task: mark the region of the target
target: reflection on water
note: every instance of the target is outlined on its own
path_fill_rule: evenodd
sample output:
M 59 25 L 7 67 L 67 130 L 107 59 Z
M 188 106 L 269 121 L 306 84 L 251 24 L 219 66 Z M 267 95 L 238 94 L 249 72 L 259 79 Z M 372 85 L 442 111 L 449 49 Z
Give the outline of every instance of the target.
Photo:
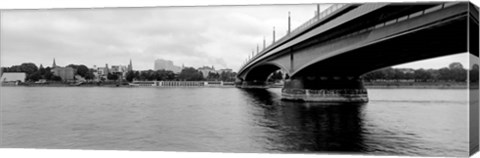
M 370 103 L 360 104 L 325 104 L 282 101 L 280 89 L 195 88 L 105 88 L 93 87 L 89 88 L 67 87 L 63 88 L 45 87 L 1 87 L 0 91 L 1 137 L 0 147 L 19 148 L 52 148 L 122 150 L 189 151 L 228 152 L 311 152 L 358 153 L 392 155 L 467 156 L 468 147 L 468 94 L 466 90 L 422 90 L 394 89 L 368 90 Z
M 467 94 L 463 91 L 444 91 L 426 90 L 432 94 L 424 94 L 413 96 L 405 95 L 410 93 L 415 94 L 422 93 L 421 90 L 389 90 L 398 92 L 387 94 L 379 93 L 373 89 L 373 96 L 370 103 L 365 104 L 293 102 L 280 100 L 279 93 L 271 90 L 259 89 L 242 90 L 249 98 L 249 105 L 257 111 L 253 118 L 258 119 L 258 126 L 267 127 L 271 129 L 269 136 L 270 150 L 297 152 L 313 151 L 318 152 L 349 152 L 360 153 L 404 155 L 466 156 L 468 141 L 466 135 L 466 127 L 467 119 L 464 115 L 466 114 L 465 100 L 461 96 Z M 445 96 L 440 98 L 437 96 Z M 400 94 L 405 96 L 398 96 Z
M 277 95 L 265 89 L 252 89 L 243 91 L 251 98 L 251 105 L 258 110 L 257 116 L 259 126 L 267 127 L 276 132 L 269 135 L 269 139 L 273 145 L 272 150 L 295 152 L 312 151 L 349 152 L 358 152 L 365 151 L 362 136 L 362 123 L 360 109 L 365 105 L 361 104 L 352 104 L 316 103 L 306 102 L 302 103 L 285 101 L 280 101 Z

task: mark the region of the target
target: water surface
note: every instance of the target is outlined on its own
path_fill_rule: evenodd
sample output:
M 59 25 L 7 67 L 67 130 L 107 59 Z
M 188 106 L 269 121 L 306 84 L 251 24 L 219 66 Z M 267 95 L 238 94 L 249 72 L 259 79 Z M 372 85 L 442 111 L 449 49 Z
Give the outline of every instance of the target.
M 468 96 L 466 90 L 390 89 L 368 90 L 370 102 L 365 104 L 323 104 L 280 101 L 280 89 L 257 90 L 248 90 L 232 88 L 130 88 L 74 87 L 2 87 L 0 95 L 1 110 L 0 147 L 19 148 L 95 149 L 118 150 L 204 151 L 215 152 L 340 152 L 376 154 L 448 156 L 468 156 Z

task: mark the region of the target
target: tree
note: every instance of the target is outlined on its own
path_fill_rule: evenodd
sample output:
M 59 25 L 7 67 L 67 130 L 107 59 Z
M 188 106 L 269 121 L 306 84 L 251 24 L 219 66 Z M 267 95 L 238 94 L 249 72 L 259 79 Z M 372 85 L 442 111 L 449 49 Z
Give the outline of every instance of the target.
M 229 75 L 228 72 L 222 72 L 220 75 L 220 80 L 225 81 L 227 81 L 229 79 Z
M 151 72 L 150 73 L 147 69 L 147 71 L 141 71 L 139 74 L 139 78 L 137 79 L 142 80 L 151 80 L 152 79 L 151 74 Z M 149 70 L 151 71 L 153 70 Z
M 37 81 L 42 78 L 42 76 L 40 72 L 41 71 L 37 71 L 33 73 L 28 76 L 29 80 L 36 81 Z
M 281 71 L 277 71 L 275 72 L 274 72 L 269 76 L 267 80 L 270 82 L 275 82 L 283 79 L 283 75 Z
M 207 80 L 214 81 L 219 80 L 220 79 L 220 75 L 218 73 L 214 72 L 209 72 L 207 78 Z
M 51 80 L 56 81 L 60 81 L 63 79 L 61 77 L 54 75 L 51 77 Z
M 451 72 L 449 68 L 444 67 L 444 68 L 439 69 L 438 72 L 438 80 L 446 81 L 450 81 L 453 78 Z
M 414 73 L 413 78 L 417 81 L 425 82 L 428 81 L 428 80 L 433 78 L 431 74 L 427 71 L 423 69 L 417 69 L 419 70 L 415 70 Z
M 84 78 L 88 80 L 91 80 L 95 78 L 95 75 L 93 74 L 94 70 L 92 69 L 88 69 L 88 71 L 85 75 Z
M 175 73 L 172 71 L 165 71 L 163 74 L 164 78 L 162 79 L 167 80 L 174 80 L 176 77 Z
M 110 80 L 118 80 L 118 75 L 110 73 L 107 74 L 107 79 Z
M 184 68 L 180 73 L 178 77 L 180 81 L 181 80 L 192 81 L 197 81 L 202 80 L 204 79 L 202 73 L 199 71 L 191 67 L 187 67 L 189 68 Z
M 77 74 L 85 78 L 87 78 L 87 74 L 88 76 L 89 74 L 88 75 L 89 71 L 88 67 L 87 67 L 84 65 L 79 65 L 76 70 Z M 92 74 L 93 76 L 93 73 Z
M 126 79 L 128 82 L 132 82 L 133 80 L 136 76 L 135 77 L 135 72 L 133 71 L 128 71 L 126 75 Z
M 140 72 L 139 71 L 135 71 L 135 76 L 134 74 L 135 78 L 135 79 L 139 79 L 140 75 Z
M 45 67 L 44 69 L 43 65 L 40 65 L 39 70 L 38 70 L 42 76 L 46 73 L 45 71 Z
M 458 82 L 463 82 L 467 80 L 467 70 L 465 69 L 464 68 L 462 64 L 458 62 L 454 62 L 449 65 L 449 67 L 452 79 L 451 77 L 451 79 Z
M 220 75 L 220 80 L 225 81 L 230 81 L 228 82 L 235 81 L 235 79 L 236 73 L 234 72 L 222 72 Z
M 472 67 L 469 72 L 470 80 L 470 82 L 478 82 L 479 80 L 478 81 L 479 77 L 479 65 L 477 64 L 473 64 Z
M 51 71 L 51 68 L 50 67 L 46 67 L 44 70 L 44 73 L 42 74 L 42 78 L 48 80 L 54 80 L 54 75 Z
M 454 62 L 449 65 L 449 69 L 454 70 L 464 69 L 462 64 L 458 62 Z
M 362 79 L 366 80 L 367 81 L 372 81 L 381 79 L 385 79 L 385 75 L 384 74 L 381 70 L 378 70 L 374 71 L 367 73 L 363 75 L 362 74 Z
M 19 66 L 12 66 L 13 71 L 9 71 L 12 72 L 25 72 L 26 74 L 26 80 L 31 80 L 35 81 L 38 80 L 40 74 L 38 73 L 33 76 L 32 75 L 36 72 L 38 71 L 38 67 L 35 64 L 31 63 L 23 63 Z
M 77 75 L 80 75 L 81 77 L 88 78 L 86 77 L 91 74 L 88 74 L 89 72 L 90 71 L 88 67 L 84 65 L 80 65 L 70 64 L 71 65 L 67 65 L 67 67 L 70 67 L 74 69 Z M 93 76 L 93 73 L 92 74 Z
M 35 64 L 31 63 L 22 63 L 20 66 L 20 72 L 24 72 L 28 74 L 27 75 L 33 74 L 34 72 L 38 71 L 38 67 Z
M 165 70 L 161 69 L 163 70 L 158 70 L 154 72 L 155 80 L 160 80 L 164 81 L 173 80 L 175 79 L 175 75 L 173 71 L 167 70 Z
M 457 62 L 453 62 L 455 63 L 451 63 L 448 68 L 442 68 L 438 70 L 438 78 L 439 80 L 448 81 L 465 82 L 467 79 L 467 70 L 464 69 L 462 64 Z

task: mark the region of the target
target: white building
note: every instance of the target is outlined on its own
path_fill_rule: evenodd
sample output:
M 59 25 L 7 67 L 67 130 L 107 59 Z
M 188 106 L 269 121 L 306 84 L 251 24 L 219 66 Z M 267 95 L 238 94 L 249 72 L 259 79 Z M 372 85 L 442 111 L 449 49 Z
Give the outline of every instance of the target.
M 204 78 L 207 78 L 210 72 L 214 73 L 216 72 L 213 66 L 212 67 L 204 66 L 199 68 L 198 67 L 198 72 L 199 70 L 202 74 Z
M 4 72 L 1 77 L 0 80 L 2 82 L 14 82 L 16 81 L 25 82 L 26 77 L 26 73 L 22 72 Z

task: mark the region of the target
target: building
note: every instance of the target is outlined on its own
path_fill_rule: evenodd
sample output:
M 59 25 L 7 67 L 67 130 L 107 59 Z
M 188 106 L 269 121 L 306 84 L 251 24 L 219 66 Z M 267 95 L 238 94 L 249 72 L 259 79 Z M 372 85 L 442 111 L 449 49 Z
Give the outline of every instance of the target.
M 96 70 L 97 70 L 97 74 L 100 76 L 103 76 L 108 74 L 108 68 L 104 67 L 97 67 Z
M 102 78 L 106 80 L 108 75 L 108 73 L 117 74 L 121 74 L 122 76 L 120 77 L 124 80 L 126 76 L 128 71 L 133 71 L 133 68 L 132 61 L 130 58 L 130 62 L 128 66 L 120 65 L 113 65 L 109 68 L 108 64 L 105 65 L 105 67 L 96 67 L 96 65 L 93 66 L 95 79 L 96 80 L 98 81 L 102 79 Z
M 154 68 L 155 72 L 157 70 L 166 70 L 173 71 L 175 73 L 180 73 L 182 69 L 183 68 L 179 66 L 175 66 L 173 62 L 169 60 L 160 59 L 156 59 L 154 63 Z
M 125 79 L 128 71 L 128 67 L 123 65 L 112 65 L 111 70 L 110 68 L 110 73 L 115 74 L 121 74 L 121 76 L 118 76 L 122 79 Z
M 73 81 L 75 76 L 74 73 L 75 75 L 75 70 L 71 67 L 60 67 L 58 66 L 56 67 L 51 70 L 52 72 L 55 76 L 59 76 L 61 79 L 62 77 L 62 81 Z
M 15 81 L 25 82 L 26 77 L 26 73 L 22 72 L 4 72 L 1 76 L 0 81 L 3 82 L 17 82 Z
M 121 65 L 112 65 L 110 71 L 110 73 L 120 73 L 124 74 L 122 73 L 127 72 L 127 66 Z
M 70 81 L 74 80 L 75 70 L 73 68 L 69 67 L 63 67 L 56 65 L 55 58 L 53 61 L 51 72 L 56 76 L 60 76 L 58 77 L 62 78 L 62 81 Z
M 226 73 L 231 73 L 234 71 L 231 69 L 225 68 L 227 69 L 221 69 L 217 70 L 218 75 L 219 74 Z
M 99 81 L 103 78 L 104 79 L 106 79 L 107 73 L 108 75 L 107 71 L 108 73 L 108 68 L 104 67 L 98 67 L 95 65 L 93 65 L 93 71 L 94 79 L 95 81 Z
M 213 66 L 212 67 L 204 66 L 197 69 L 202 73 L 202 74 L 204 78 L 207 78 L 210 72 L 215 73 L 216 73 L 216 72 Z

